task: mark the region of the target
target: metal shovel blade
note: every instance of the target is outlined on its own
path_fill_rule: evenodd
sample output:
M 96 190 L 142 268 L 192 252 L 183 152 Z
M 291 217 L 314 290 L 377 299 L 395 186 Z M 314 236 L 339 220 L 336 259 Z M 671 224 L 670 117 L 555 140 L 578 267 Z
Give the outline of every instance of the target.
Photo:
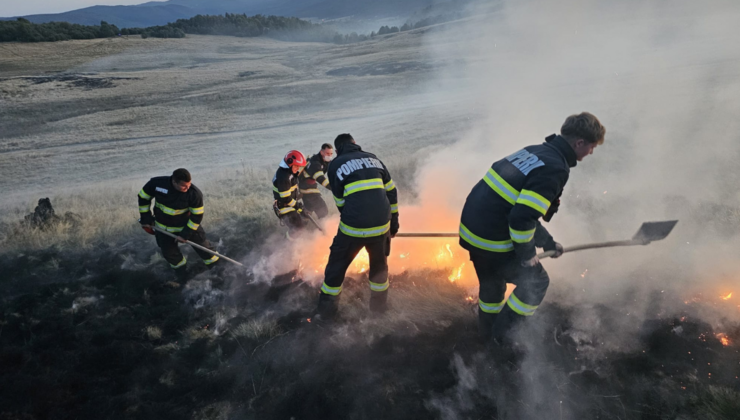
M 666 238 L 677 224 L 678 220 L 672 220 L 670 221 L 648 222 L 644 222 L 632 239 L 634 241 L 639 241 L 644 243 L 648 243 Z

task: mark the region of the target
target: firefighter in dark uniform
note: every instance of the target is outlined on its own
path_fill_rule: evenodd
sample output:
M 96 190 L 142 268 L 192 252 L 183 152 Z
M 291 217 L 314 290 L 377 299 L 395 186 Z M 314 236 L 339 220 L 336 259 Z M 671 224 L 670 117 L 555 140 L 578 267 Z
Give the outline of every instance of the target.
M 156 240 L 164 258 L 172 266 L 179 280 L 185 280 L 187 271 L 186 261 L 177 244 L 189 241 L 207 248 L 214 249 L 206 238 L 206 234 L 200 223 L 204 216 L 204 207 L 203 194 L 196 186 L 191 183 L 191 174 L 185 169 L 180 168 L 174 171 L 172 175 L 152 178 L 144 186 L 138 194 L 138 200 L 140 216 L 140 223 L 145 231 L 156 236 Z M 212 267 L 219 261 L 219 257 L 199 249 L 193 248 L 208 267 Z M 174 239 L 154 230 L 152 225 L 171 233 L 177 233 L 178 238 Z M 154 199 L 154 216 L 151 212 L 152 199 Z
M 370 311 L 383 313 L 387 308 L 387 295 L 389 286 L 387 258 L 390 252 L 390 240 L 399 231 L 397 190 L 387 168 L 375 155 L 363 151 L 350 134 L 340 134 L 334 142 L 338 157 L 330 163 L 327 174 L 336 204 L 341 215 L 339 228 L 331 246 L 329 259 L 325 271 L 325 279 L 321 289 L 317 312 L 321 319 L 332 319 L 336 314 L 346 270 L 360 251 L 365 248 L 369 255 L 369 285 L 371 290 Z
M 322 145 L 320 152 L 312 156 L 308 159 L 308 163 L 299 180 L 299 188 L 305 209 L 315 213 L 320 220 L 328 215 L 328 209 L 326 204 L 321 196 L 318 186 L 320 183 L 325 188 L 330 189 L 330 185 L 326 175 L 329 163 L 331 162 L 334 151 L 332 145 L 326 143 Z
M 492 338 L 500 343 L 507 338 L 507 334 L 517 323 L 534 314 L 544 297 L 549 284 L 549 278 L 536 255 L 536 247 L 556 252 L 554 257 L 560 256 L 563 249 L 539 222 L 540 217 L 548 222 L 559 206 L 559 198 L 568 179 L 570 170 L 576 163 L 592 153 L 595 147 L 604 141 L 605 129 L 596 117 L 588 113 L 581 113 L 567 118 L 561 129 L 561 134 L 548 136 L 544 144 L 529 146 L 494 163 L 483 178 L 471 191 L 463 208 L 460 227 L 460 245 L 468 250 L 479 280 L 479 326 L 481 337 L 485 342 Z M 517 286 L 507 300 L 505 300 L 506 283 L 512 283 Z
M 301 198 L 298 189 L 298 180 L 307 163 L 305 156 L 299 151 L 293 150 L 288 152 L 280 164 L 273 179 L 273 185 L 274 209 L 279 218 L 288 226 L 287 238 L 292 240 L 296 234 L 304 228 L 305 224 L 301 214 L 303 210 L 303 205 L 298 201 Z

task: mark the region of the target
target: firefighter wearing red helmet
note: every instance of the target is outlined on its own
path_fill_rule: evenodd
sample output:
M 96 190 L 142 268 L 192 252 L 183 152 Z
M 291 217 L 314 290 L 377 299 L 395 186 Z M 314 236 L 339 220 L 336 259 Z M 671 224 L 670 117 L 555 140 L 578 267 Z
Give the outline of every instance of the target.
M 298 189 L 299 176 L 307 164 L 307 160 L 304 154 L 296 150 L 292 150 L 285 155 L 279 166 L 273 179 L 273 195 L 275 200 L 274 205 L 275 210 L 279 218 L 288 226 L 289 230 L 287 236 L 291 240 L 291 231 L 294 233 L 304 227 L 304 222 L 300 214 L 303 210 L 302 203 L 299 202 L 300 197 Z

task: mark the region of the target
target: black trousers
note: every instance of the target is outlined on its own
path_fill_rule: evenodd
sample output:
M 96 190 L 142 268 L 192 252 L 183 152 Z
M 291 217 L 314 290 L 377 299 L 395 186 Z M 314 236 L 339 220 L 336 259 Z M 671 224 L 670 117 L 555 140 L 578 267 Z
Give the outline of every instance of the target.
M 163 256 L 174 270 L 184 269 L 186 265 L 186 259 L 183 255 L 178 246 L 179 243 L 175 239 L 156 231 L 156 241 L 161 250 Z M 187 240 L 204 247 L 215 250 L 207 239 L 206 234 L 202 227 L 199 227 L 197 231 L 191 233 Z M 210 266 L 218 261 L 219 257 L 213 255 L 194 247 L 193 248 L 207 266 Z
M 338 231 L 330 248 L 330 255 L 325 271 L 325 279 L 321 289 L 321 296 L 337 297 L 339 296 L 347 269 L 361 250 L 365 248 L 369 255 L 369 283 L 371 291 L 371 306 L 373 301 L 380 301 L 384 304 L 387 297 L 387 291 L 389 287 L 387 258 L 390 253 L 390 235 L 386 234 L 382 236 L 370 238 L 358 238 L 348 236 Z
M 316 214 L 317 219 L 325 218 L 328 214 L 328 208 L 320 193 L 309 193 L 307 194 L 303 194 L 302 197 L 304 208 Z
M 502 255 L 486 255 L 471 252 L 470 256 L 475 268 L 480 284 L 478 309 L 480 333 L 483 338 L 503 338 L 513 326 L 527 317 L 532 316 L 544 298 L 549 285 L 549 276 L 540 263 L 534 267 L 522 267 L 518 259 L 513 252 Z M 505 297 L 507 283 L 512 283 L 517 286 L 507 301 Z

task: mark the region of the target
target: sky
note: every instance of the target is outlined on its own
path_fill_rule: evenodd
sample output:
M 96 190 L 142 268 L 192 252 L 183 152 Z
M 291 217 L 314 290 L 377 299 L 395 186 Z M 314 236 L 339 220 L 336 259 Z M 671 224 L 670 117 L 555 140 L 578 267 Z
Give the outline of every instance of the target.
M 149 0 L 26 0 L 22 1 L 12 0 L 0 0 L 0 16 L 4 17 L 19 16 L 38 14 L 59 13 L 82 8 L 98 5 L 131 5 L 144 3 Z

